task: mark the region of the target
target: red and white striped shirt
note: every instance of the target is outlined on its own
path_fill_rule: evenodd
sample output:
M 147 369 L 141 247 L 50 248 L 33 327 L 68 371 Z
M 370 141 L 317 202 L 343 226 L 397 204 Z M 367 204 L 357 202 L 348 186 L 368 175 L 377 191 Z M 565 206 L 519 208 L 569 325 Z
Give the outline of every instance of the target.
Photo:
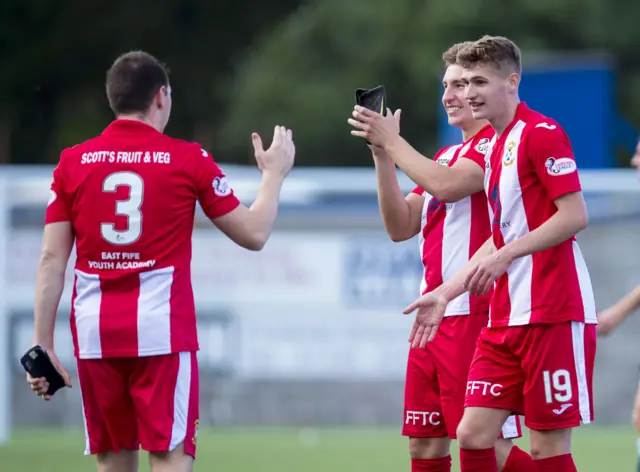
M 220 169 L 209 154 L 198 145 L 171 138 L 140 122 L 129 120 L 115 120 L 100 136 L 63 151 L 54 173 L 45 224 L 70 220 L 76 237 L 75 283 L 72 298 L 71 326 L 76 356 L 82 359 L 116 357 L 139 357 L 198 350 L 195 310 L 190 270 L 191 260 L 191 239 L 196 201 L 200 202 L 204 212 L 212 219 L 234 210 L 239 204 Z
M 490 229 L 487 200 L 484 192 L 479 192 L 453 203 L 442 202 L 417 186 L 412 192 L 425 197 L 422 215 L 421 231 L 419 237 L 420 253 L 424 269 L 424 273 L 420 288 L 421 294 L 434 290 L 461 269 L 490 236 Z M 494 133 L 490 126 L 485 126 L 474 137 L 461 144 L 441 149 L 434 158 L 439 164 L 451 166 L 461 157 L 470 159 L 484 169 L 487 146 Z M 466 292 L 449 303 L 444 316 L 451 316 L 488 313 L 491 292 L 483 296 L 476 296 Z
M 487 157 L 487 167 L 485 173 L 485 189 L 489 200 L 492 222 L 492 234 L 495 247 L 499 249 L 541 226 L 557 211 L 554 200 L 563 195 L 581 190 L 577 167 L 569 139 L 559 124 L 521 103 L 514 119 L 499 139 L 493 138 Z M 557 323 L 567 321 L 597 323 L 595 304 L 589 273 L 575 237 L 548 249 L 517 259 L 495 283 L 490 312 L 490 327 L 526 325 L 533 323 Z

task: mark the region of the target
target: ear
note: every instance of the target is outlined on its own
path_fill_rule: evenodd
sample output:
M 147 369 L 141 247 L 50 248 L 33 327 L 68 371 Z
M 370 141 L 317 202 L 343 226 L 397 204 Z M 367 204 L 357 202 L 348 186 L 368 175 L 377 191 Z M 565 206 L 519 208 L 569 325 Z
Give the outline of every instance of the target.
M 158 90 L 155 95 L 155 102 L 158 108 L 162 109 L 166 106 L 166 102 L 170 92 L 168 86 L 161 86 Z
M 510 92 L 513 92 L 517 90 L 519 85 L 520 80 L 520 76 L 516 73 L 511 73 L 507 79 L 508 81 L 508 87 Z

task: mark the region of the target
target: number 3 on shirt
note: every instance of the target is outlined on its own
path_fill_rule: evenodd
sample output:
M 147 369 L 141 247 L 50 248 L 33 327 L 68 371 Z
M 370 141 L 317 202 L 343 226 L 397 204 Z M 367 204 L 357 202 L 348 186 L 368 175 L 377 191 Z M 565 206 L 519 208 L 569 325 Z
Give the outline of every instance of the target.
M 124 200 L 117 200 L 115 211 L 116 215 L 127 216 L 127 228 L 124 230 L 115 230 L 115 223 L 101 223 L 101 233 L 103 238 L 108 242 L 114 245 L 122 246 L 131 244 L 138 240 L 142 232 L 142 214 L 140 210 L 143 199 L 143 179 L 136 173 L 123 171 L 111 174 L 105 178 L 102 187 L 102 192 L 115 192 L 121 186 L 125 186 L 129 188 L 129 197 Z

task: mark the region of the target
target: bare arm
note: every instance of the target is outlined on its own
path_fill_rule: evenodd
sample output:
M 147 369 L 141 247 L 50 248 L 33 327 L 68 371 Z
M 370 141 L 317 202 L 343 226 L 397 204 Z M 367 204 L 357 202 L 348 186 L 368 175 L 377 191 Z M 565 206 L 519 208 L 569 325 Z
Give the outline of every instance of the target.
M 58 222 L 47 224 L 44 229 L 44 240 L 36 280 L 36 286 L 34 306 L 34 343 L 42 345 L 45 349 L 53 350 L 54 340 L 54 327 L 58 308 L 64 287 L 65 272 L 74 241 L 73 229 L 70 222 Z
M 572 192 L 563 195 L 554 200 L 558 211 L 544 223 L 534 230 L 505 246 L 501 251 L 506 253 L 511 260 L 542 251 L 565 241 L 587 227 L 588 221 L 588 216 L 584 199 L 581 192 Z
M 445 202 L 454 202 L 480 191 L 484 189 L 484 172 L 477 164 L 467 159 L 459 159 L 450 167 L 438 163 L 424 156 L 417 151 L 402 137 L 398 136 L 386 146 L 385 150 L 393 160 L 407 175 L 413 181 L 438 199 Z
M 242 204 L 227 214 L 212 220 L 217 227 L 232 240 L 240 246 L 253 251 L 259 251 L 264 247 L 272 231 L 277 216 L 279 199 L 284 177 L 277 174 L 265 173 L 257 196 L 253 204 L 248 208 Z
M 433 291 L 443 296 L 448 302 L 456 298 L 467 290 L 465 286 L 465 281 L 467 277 L 474 269 L 479 261 L 490 255 L 494 252 L 495 248 L 492 237 L 489 237 L 486 242 L 482 245 L 465 265 L 454 275 L 450 278 L 442 285 Z
M 451 167 L 441 165 L 425 157 L 418 152 L 399 135 L 400 109 L 393 113 L 389 110 L 383 115 L 372 111 L 360 106 L 356 106 L 348 122 L 357 129 L 350 131 L 352 135 L 365 138 L 375 145 L 384 149 L 392 159 L 407 175 L 414 182 L 439 200 L 446 202 L 454 202 L 483 190 L 484 178 L 484 170 L 479 166 L 464 159 L 460 159 Z
M 262 249 L 271 235 L 278 211 L 279 198 L 282 186 L 294 163 L 295 153 L 292 131 L 282 126 L 275 126 L 272 145 L 265 152 L 261 137 L 256 133 L 252 133 L 252 141 L 256 160 L 262 175 L 261 185 L 254 203 L 248 208 L 241 204 L 222 216 L 212 217 L 213 223 L 225 234 L 237 244 L 249 250 L 258 251 Z
M 427 342 L 431 342 L 434 338 L 438 328 L 445 314 L 447 304 L 458 296 L 466 291 L 464 280 L 475 270 L 479 261 L 490 255 L 494 249 L 493 241 L 490 237 L 476 252 L 466 265 L 452 277 L 436 289 L 421 296 L 403 310 L 403 314 L 409 314 L 417 310 L 416 317 L 409 336 L 412 347 L 419 347 L 424 348 Z
M 387 232 L 391 239 L 396 242 L 410 239 L 418 233 L 420 229 L 421 210 L 424 203 L 424 197 L 411 193 L 405 197 L 398 183 L 395 164 L 383 150 L 372 152 L 376 171 L 378 190 L 378 200 L 381 216 Z
M 639 285 L 614 304 L 598 314 L 598 323 L 597 330 L 599 335 L 608 335 L 620 325 L 636 310 L 640 307 L 640 285 Z
M 634 289 L 617 302 L 610 308 L 619 313 L 622 319 L 626 318 L 639 308 L 640 308 L 640 285 Z
M 464 284 L 471 294 L 482 295 L 488 293 L 494 282 L 505 273 L 514 261 L 521 257 L 536 253 L 557 245 L 565 241 L 587 226 L 588 218 L 584 201 L 581 192 L 575 191 L 557 197 L 554 201 L 557 207 L 557 212 L 536 229 L 496 251 L 492 256 L 481 261 L 468 276 Z

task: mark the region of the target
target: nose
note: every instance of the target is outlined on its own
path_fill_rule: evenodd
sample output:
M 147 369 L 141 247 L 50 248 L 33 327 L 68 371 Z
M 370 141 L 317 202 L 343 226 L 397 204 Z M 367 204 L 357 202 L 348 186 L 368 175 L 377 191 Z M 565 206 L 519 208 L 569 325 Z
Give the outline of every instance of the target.
M 448 88 L 446 89 L 445 89 L 443 93 L 442 100 L 444 104 L 447 104 L 451 102 L 455 99 L 455 96 L 452 91 Z
M 475 88 L 470 84 L 467 84 L 465 87 L 464 98 L 468 100 L 475 98 L 476 94 Z

